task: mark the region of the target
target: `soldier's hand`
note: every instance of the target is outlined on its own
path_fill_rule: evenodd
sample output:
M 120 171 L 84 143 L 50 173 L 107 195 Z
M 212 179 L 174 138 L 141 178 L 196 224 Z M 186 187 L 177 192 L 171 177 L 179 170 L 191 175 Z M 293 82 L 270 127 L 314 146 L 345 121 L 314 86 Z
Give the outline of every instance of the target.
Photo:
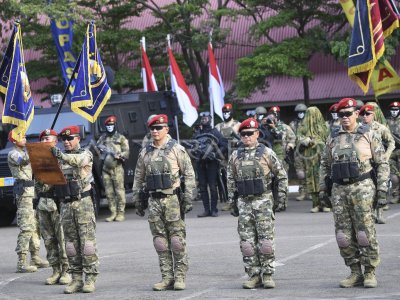
M 53 147 L 50 149 L 54 157 L 55 156 L 57 158 L 62 158 L 62 151 L 57 147 Z
M 382 191 L 377 191 L 377 208 L 381 208 L 387 205 L 387 197 L 386 192 Z
M 186 203 L 188 202 L 184 203 L 183 211 L 185 215 L 186 214 L 189 212 L 193 209 L 193 207 L 191 203 Z

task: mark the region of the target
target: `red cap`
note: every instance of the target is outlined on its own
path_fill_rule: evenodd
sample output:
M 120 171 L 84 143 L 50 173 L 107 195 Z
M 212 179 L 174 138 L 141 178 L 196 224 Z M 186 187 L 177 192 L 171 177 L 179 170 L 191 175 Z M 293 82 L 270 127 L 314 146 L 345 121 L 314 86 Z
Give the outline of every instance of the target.
M 112 115 L 113 116 L 110 116 L 106 119 L 104 123 L 105 125 L 109 125 L 109 124 L 111 125 L 116 123 L 117 121 L 117 120 L 116 116 Z
M 164 114 L 158 114 L 160 115 L 156 115 L 148 121 L 147 126 L 149 127 L 156 124 L 168 124 L 168 116 Z
M 332 112 L 336 112 L 337 110 L 338 103 L 333 104 L 331 107 L 330 105 L 329 111 Z
M 224 104 L 224 105 L 222 109 L 224 111 L 228 111 L 232 110 L 232 104 L 228 103 Z
M 280 112 L 280 107 L 278 106 L 274 106 L 272 107 L 267 111 L 270 112 L 276 113 Z
M 45 129 L 45 130 L 41 132 L 39 136 L 39 140 L 41 140 L 43 136 L 56 136 L 58 135 L 56 131 L 52 129 Z
M 62 129 L 60 133 L 59 132 L 59 136 L 75 136 L 79 135 L 80 131 L 79 127 L 74 125 L 72 126 L 68 126 Z
M 363 105 L 360 109 L 360 114 L 362 114 L 365 110 L 366 112 L 370 111 L 374 111 L 374 108 L 376 108 L 372 105 L 366 104 L 368 105 Z
M 259 125 L 257 121 L 253 118 L 248 118 L 241 123 L 239 128 L 239 132 L 244 129 L 258 129 Z
M 397 102 L 393 102 L 388 106 L 391 107 L 395 107 L 399 108 L 400 106 L 400 102 L 395 101 Z
M 356 100 L 352 98 L 344 98 L 340 100 L 337 105 L 337 111 L 341 110 L 342 109 L 353 107 L 356 107 Z
M 8 140 L 13 143 L 17 141 L 13 138 L 12 137 L 12 129 L 8 134 Z

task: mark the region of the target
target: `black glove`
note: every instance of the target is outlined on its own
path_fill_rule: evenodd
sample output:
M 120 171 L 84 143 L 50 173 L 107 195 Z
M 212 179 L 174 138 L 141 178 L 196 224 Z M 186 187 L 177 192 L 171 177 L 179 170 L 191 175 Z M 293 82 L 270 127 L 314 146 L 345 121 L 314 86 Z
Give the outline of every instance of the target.
M 230 205 L 231 210 L 230 214 L 235 217 L 238 217 L 239 215 L 239 211 L 237 206 L 237 202 L 231 199 L 232 200 L 228 200 L 228 202 Z
M 377 191 L 377 196 L 376 194 L 377 202 L 377 208 L 381 208 L 387 205 L 387 197 L 386 192 L 382 191 Z
M 62 157 L 62 151 L 57 147 L 53 147 L 50 149 L 54 157 L 55 156 L 57 158 L 61 159 Z

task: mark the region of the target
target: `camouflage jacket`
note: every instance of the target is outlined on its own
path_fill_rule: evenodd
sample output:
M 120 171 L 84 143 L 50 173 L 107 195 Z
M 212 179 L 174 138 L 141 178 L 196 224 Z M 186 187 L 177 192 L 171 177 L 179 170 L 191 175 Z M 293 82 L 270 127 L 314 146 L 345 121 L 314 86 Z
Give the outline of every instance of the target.
M 126 159 L 129 157 L 129 143 L 126 137 L 123 135 L 117 132 L 116 132 L 111 136 L 107 134 L 102 134 L 98 140 L 96 145 L 99 146 L 105 146 L 108 150 L 109 151 L 113 152 L 116 154 L 120 155 Z
M 271 132 L 279 136 L 282 136 L 282 139 L 274 139 L 273 149 L 277 156 L 282 160 L 285 158 L 286 151 L 290 148 L 295 149 L 296 137 L 291 127 L 281 121 L 278 121 L 275 128 L 271 129 Z
M 371 130 L 375 131 L 377 134 L 381 139 L 383 143 L 385 151 L 385 157 L 388 161 L 392 153 L 395 148 L 395 141 L 388 127 L 379 123 L 380 122 L 373 121 L 370 125 Z
M 216 125 L 215 127 L 225 138 L 230 139 L 234 139 L 232 133 L 238 134 L 238 130 L 240 125 L 240 122 L 236 120 L 232 119 L 230 121 L 226 122 L 222 122 Z
M 30 162 L 29 157 L 26 151 L 20 148 L 15 146 L 8 154 L 8 165 L 10 169 L 12 176 L 15 180 L 20 180 L 31 181 L 33 177 L 32 170 Z M 34 186 L 30 187 L 25 187 L 23 196 L 30 197 L 34 196 Z
M 400 117 L 396 117 L 398 118 L 391 118 L 387 119 L 388 125 L 391 132 L 395 140 L 397 150 L 398 149 L 400 148 Z

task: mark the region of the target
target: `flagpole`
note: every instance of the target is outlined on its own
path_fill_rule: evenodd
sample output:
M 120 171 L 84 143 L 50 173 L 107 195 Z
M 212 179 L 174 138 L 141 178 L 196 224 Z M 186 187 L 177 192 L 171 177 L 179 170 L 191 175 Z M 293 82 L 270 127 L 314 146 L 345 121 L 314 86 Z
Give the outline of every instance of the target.
M 214 103 L 211 90 L 211 88 L 209 85 L 209 93 L 210 107 L 211 123 L 211 127 L 214 128 Z M 212 48 L 212 36 L 213 30 L 212 28 L 209 34 L 209 42 Z M 209 75 L 210 77 L 210 74 Z

